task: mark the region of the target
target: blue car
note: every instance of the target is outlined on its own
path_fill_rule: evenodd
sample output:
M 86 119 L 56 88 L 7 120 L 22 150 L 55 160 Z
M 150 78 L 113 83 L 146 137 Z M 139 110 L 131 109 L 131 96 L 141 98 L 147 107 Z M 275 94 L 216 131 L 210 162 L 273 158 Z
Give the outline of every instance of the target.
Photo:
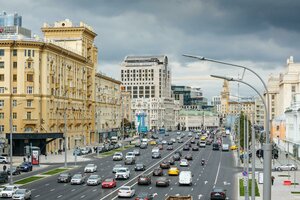
M 23 172 L 27 172 L 32 171 L 32 163 L 30 162 L 24 162 L 18 166 L 19 170 Z

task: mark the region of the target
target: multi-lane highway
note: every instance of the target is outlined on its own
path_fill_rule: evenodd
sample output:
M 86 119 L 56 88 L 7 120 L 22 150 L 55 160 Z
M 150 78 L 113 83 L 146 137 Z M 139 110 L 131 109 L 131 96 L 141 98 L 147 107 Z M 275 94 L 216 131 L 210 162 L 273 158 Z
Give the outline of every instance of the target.
M 72 185 L 69 183 L 57 183 L 57 175 L 28 184 L 25 187 L 32 190 L 32 198 L 45 200 L 48 199 L 88 199 L 92 200 L 97 199 L 104 200 L 117 199 L 117 191 L 120 186 L 125 185 L 134 186 L 137 195 L 138 194 L 143 191 L 154 194 L 154 199 L 164 200 L 169 195 L 192 195 L 196 199 L 210 199 L 210 193 L 213 187 L 221 187 L 227 190 L 228 199 L 235 199 L 237 188 L 234 177 L 235 169 L 233 163 L 233 152 L 212 151 L 212 146 L 208 145 L 204 148 L 200 148 L 199 151 L 182 151 L 184 157 L 188 152 L 193 154 L 193 159 L 188 167 L 179 167 L 179 160 L 174 164 L 181 170 L 188 170 L 192 172 L 193 176 L 193 182 L 192 186 L 179 186 L 178 181 L 178 176 L 168 176 L 166 168 L 164 171 L 164 175 L 170 179 L 170 186 L 166 187 L 156 187 L 155 184 L 156 177 L 152 177 L 152 184 L 148 186 L 143 186 L 137 185 L 137 178 L 141 173 L 151 174 L 154 168 L 158 167 L 161 162 L 162 161 L 172 156 L 176 150 L 180 149 L 193 138 L 191 137 L 185 136 L 184 143 L 177 143 L 173 144 L 174 150 L 166 150 L 166 145 L 164 145 L 164 150 L 161 150 L 162 157 L 159 159 L 151 159 L 151 152 L 152 146 L 149 145 L 147 149 L 140 149 L 141 155 L 137 157 L 136 163 L 142 162 L 147 166 L 146 171 L 138 172 L 134 172 L 134 165 L 125 165 L 130 168 L 131 173 L 130 180 L 117 180 L 117 187 L 112 189 L 102 189 L 101 185 L 97 186 L 77 185 Z M 87 162 L 96 164 L 98 167 L 98 171 L 94 174 L 99 174 L 103 179 L 109 177 L 114 177 L 112 170 L 115 164 L 120 164 L 124 165 L 124 161 L 112 161 L 112 156 L 111 156 Z M 82 164 L 82 166 L 71 171 L 72 174 L 83 171 L 85 164 Z M 164 137 L 165 140 L 169 141 L 171 137 L 176 138 L 176 133 L 171 133 L 170 136 Z M 201 160 L 203 158 L 207 161 L 206 165 L 201 166 Z M 229 138 L 224 138 L 224 142 L 230 144 Z M 133 150 L 131 149 L 126 149 L 124 153 Z

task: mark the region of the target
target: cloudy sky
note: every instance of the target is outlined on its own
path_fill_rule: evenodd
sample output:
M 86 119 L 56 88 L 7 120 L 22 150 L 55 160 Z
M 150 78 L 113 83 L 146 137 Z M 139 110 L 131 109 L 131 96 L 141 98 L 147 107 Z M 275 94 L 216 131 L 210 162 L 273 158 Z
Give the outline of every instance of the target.
M 208 97 L 219 94 L 222 86 L 222 81 L 210 78 L 209 74 L 215 74 L 236 77 L 240 76 L 244 72 L 236 68 L 218 64 L 205 62 L 183 57 L 182 54 L 192 54 L 246 66 L 256 71 L 266 81 L 271 73 L 276 74 L 283 72 L 286 65 L 286 59 L 290 56 L 294 56 L 294 62 L 300 62 L 300 54 L 299 50 L 300 42 L 300 1 L 293 0 L 169 0 L 27 0 L 2 0 L 1 9 L 9 13 L 16 12 L 23 16 L 23 26 L 32 30 L 34 34 L 42 35 L 40 29 L 44 22 L 51 23 L 67 18 L 76 23 L 82 21 L 92 26 L 98 35 L 95 42 L 99 50 L 99 70 L 116 79 L 120 79 L 120 64 L 126 55 L 156 55 L 163 54 L 169 56 L 169 65 L 172 69 L 173 84 L 195 86 L 203 88 L 204 95 Z M 256 78 L 247 72 L 243 78 L 262 91 L 262 86 Z M 256 94 L 244 86 L 240 86 L 240 95 L 251 96 Z M 230 83 L 230 90 L 233 94 L 237 95 L 237 83 Z

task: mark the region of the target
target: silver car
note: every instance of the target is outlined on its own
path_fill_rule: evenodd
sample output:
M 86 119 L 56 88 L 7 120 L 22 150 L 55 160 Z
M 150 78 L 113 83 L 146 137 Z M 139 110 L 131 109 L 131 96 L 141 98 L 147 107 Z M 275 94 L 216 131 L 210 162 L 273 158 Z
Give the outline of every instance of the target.
M 74 175 L 73 176 L 71 180 L 71 184 L 83 184 L 85 182 L 85 178 L 86 178 L 83 174 L 79 173 L 78 173 Z
M 297 166 L 293 164 L 285 164 L 275 167 L 275 170 L 278 171 L 292 171 L 297 170 Z
M 90 176 L 87 180 L 87 185 L 99 185 L 101 182 L 101 177 L 98 175 L 90 175 Z
M 113 168 L 112 172 L 115 173 L 121 168 L 122 168 L 124 167 L 120 164 L 116 164 Z
M 31 190 L 25 189 L 17 189 L 13 196 L 12 197 L 13 200 L 24 200 L 31 199 Z

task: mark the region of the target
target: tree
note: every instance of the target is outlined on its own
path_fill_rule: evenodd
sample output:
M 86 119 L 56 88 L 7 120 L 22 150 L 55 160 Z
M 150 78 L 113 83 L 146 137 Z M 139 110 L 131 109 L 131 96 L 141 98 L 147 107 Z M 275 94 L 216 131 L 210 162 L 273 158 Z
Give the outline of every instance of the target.
M 236 137 L 240 136 L 240 144 L 241 148 L 245 149 L 244 148 L 244 120 L 246 116 L 243 111 L 242 113 L 241 111 L 240 117 L 236 119 L 237 121 L 235 128 L 235 132 L 238 133 L 238 120 L 240 120 L 240 134 L 236 135 L 238 136 Z M 251 125 L 252 127 L 251 121 L 247 118 L 246 117 L 248 124 L 248 135 L 249 133 L 248 142 L 248 146 L 250 146 L 251 142 L 252 129 Z

